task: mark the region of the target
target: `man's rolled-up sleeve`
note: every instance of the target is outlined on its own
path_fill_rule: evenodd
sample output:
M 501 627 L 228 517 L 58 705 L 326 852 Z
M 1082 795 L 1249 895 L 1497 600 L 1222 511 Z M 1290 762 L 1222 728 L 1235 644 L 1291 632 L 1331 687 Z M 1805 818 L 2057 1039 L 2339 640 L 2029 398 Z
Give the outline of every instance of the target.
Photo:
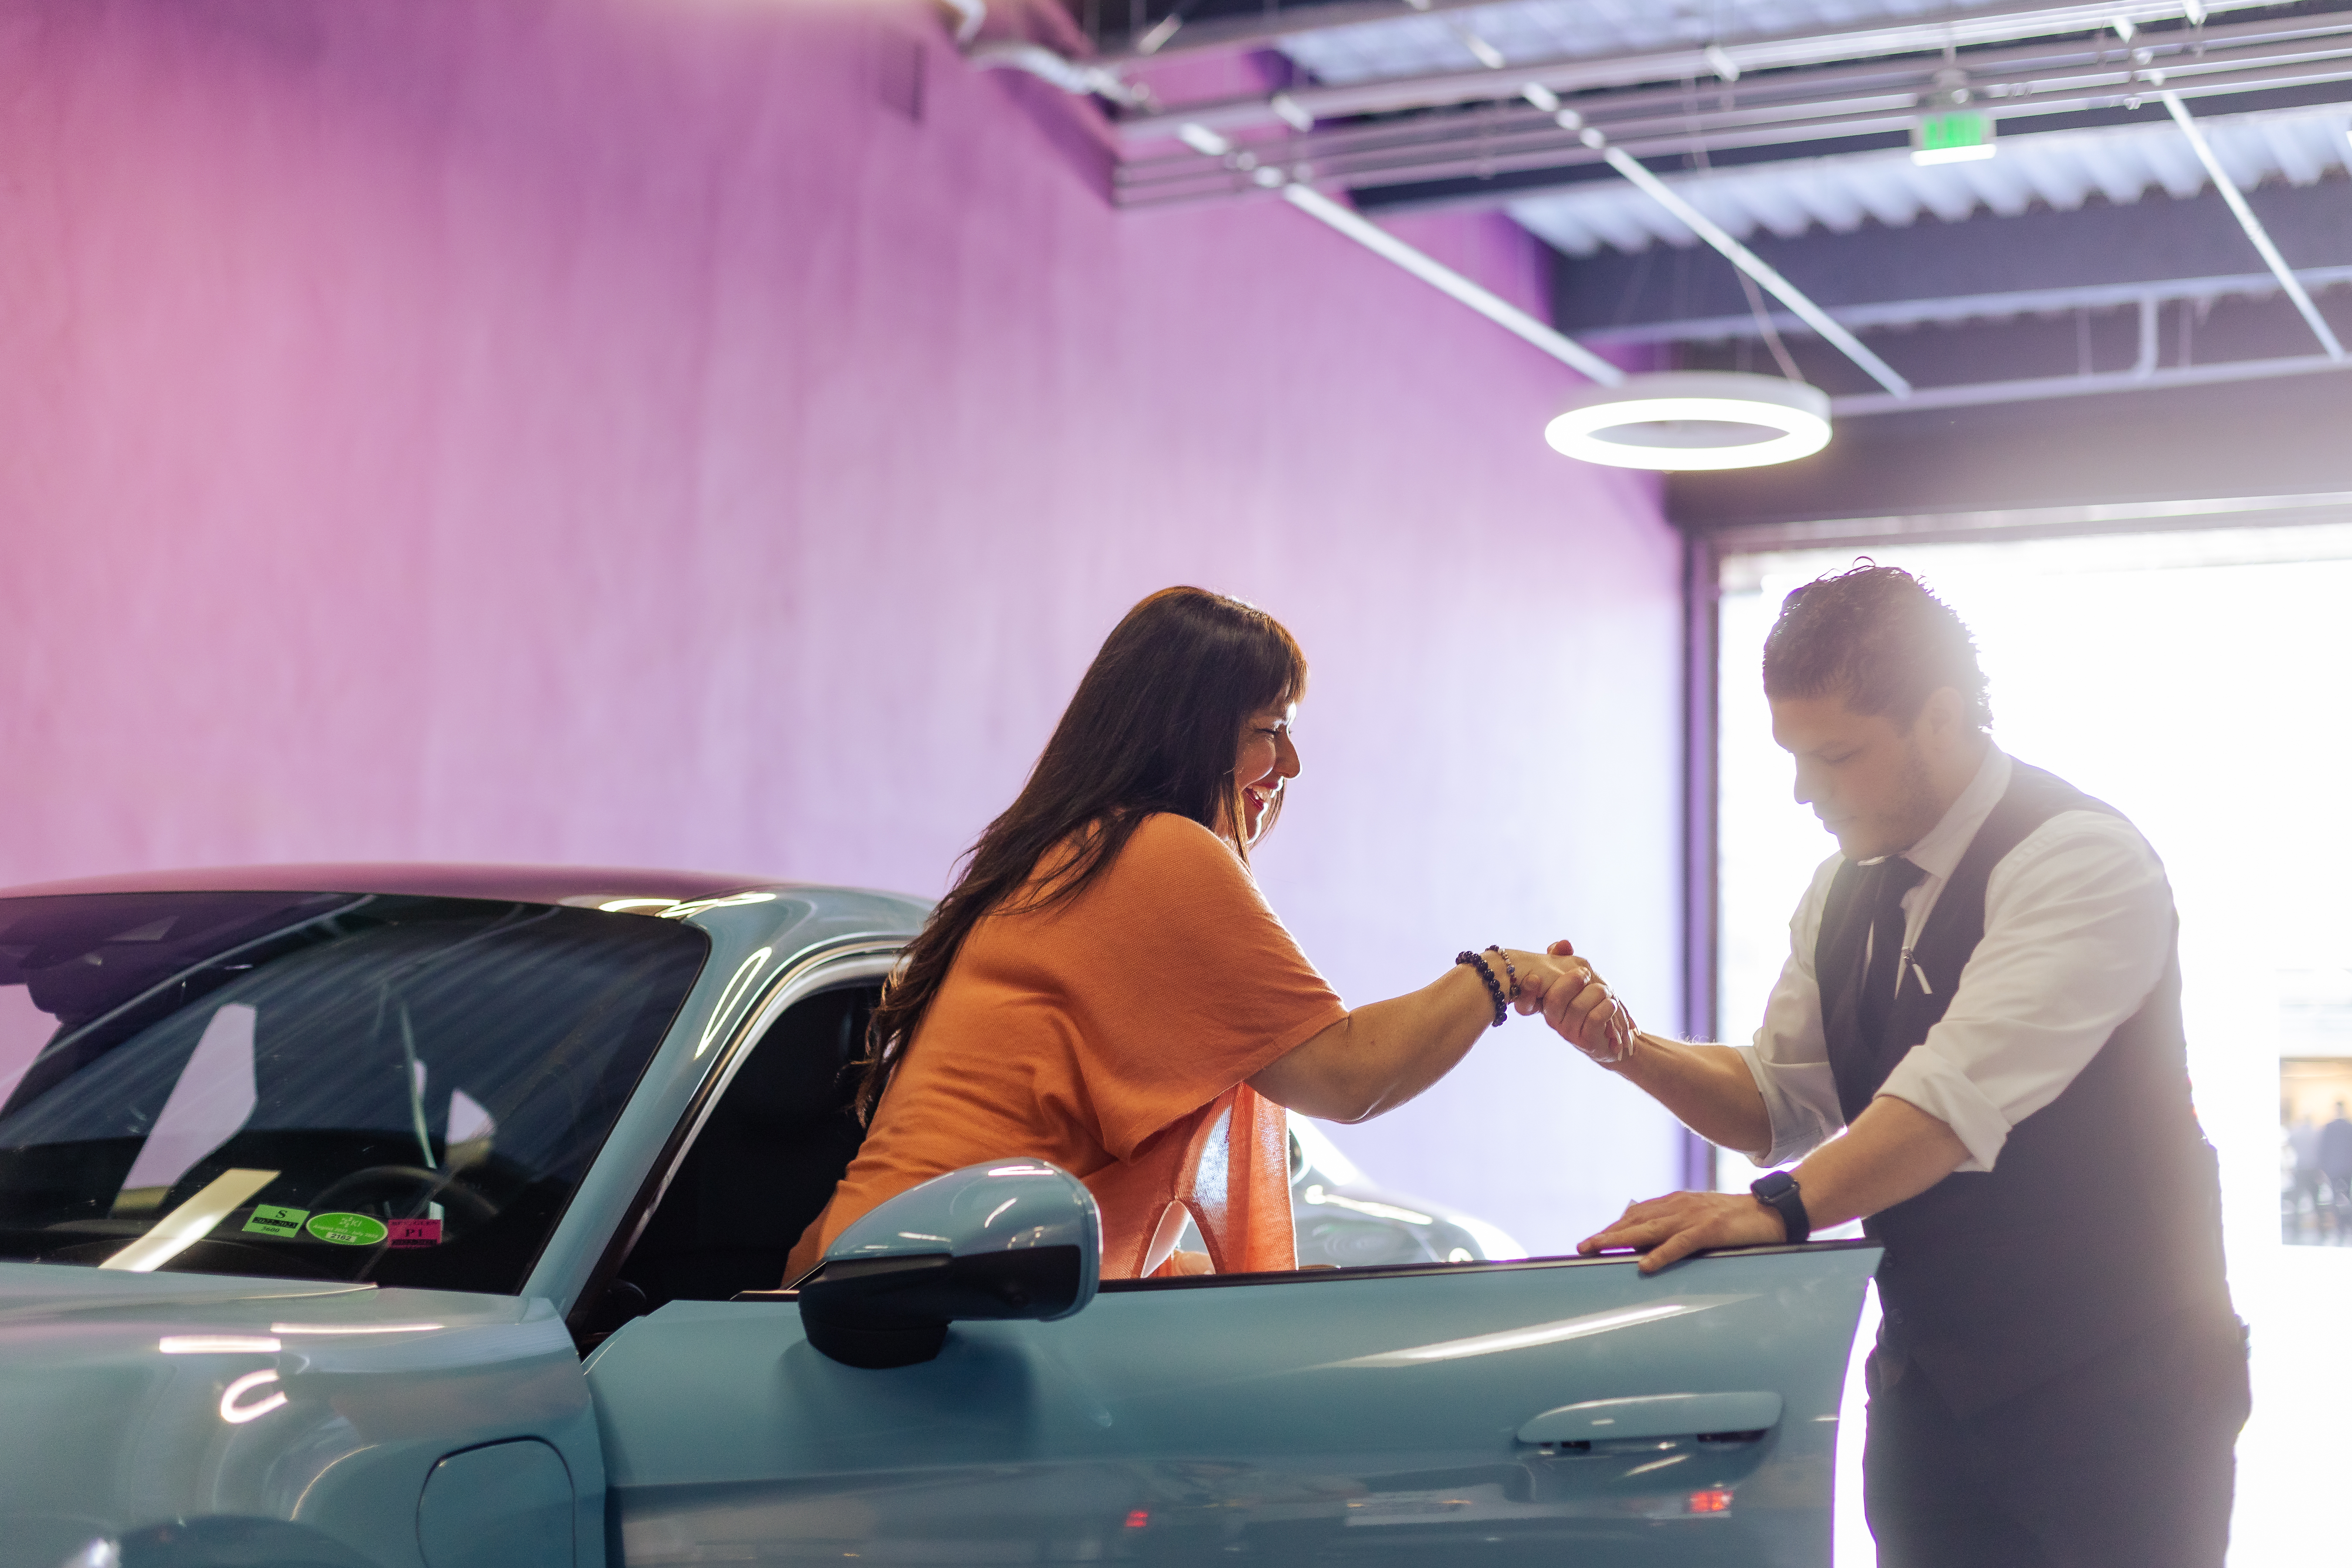
M 1733 1047 L 1741 1056 L 1761 1096 L 1769 1119 L 1772 1143 L 1767 1151 L 1741 1151 L 1761 1165 L 1775 1166 L 1797 1160 L 1835 1134 L 1844 1125 L 1827 1052 L 1819 985 L 1813 969 L 1813 954 L 1829 884 L 1841 859 L 1833 855 L 1820 869 L 1790 921 L 1791 952 L 1767 1002 L 1764 1019 L 1750 1044 Z
M 1991 1171 L 2011 1129 L 2058 1097 L 2119 1026 L 2143 1005 L 2168 962 L 2174 930 L 2173 902 L 2160 861 L 2130 824 L 2102 813 L 2070 812 L 2043 824 L 1995 868 L 1987 889 L 1985 928 L 1943 1018 L 1894 1069 L 1879 1092 L 1903 1100 L 1951 1127 L 1969 1152 L 1958 1171 Z

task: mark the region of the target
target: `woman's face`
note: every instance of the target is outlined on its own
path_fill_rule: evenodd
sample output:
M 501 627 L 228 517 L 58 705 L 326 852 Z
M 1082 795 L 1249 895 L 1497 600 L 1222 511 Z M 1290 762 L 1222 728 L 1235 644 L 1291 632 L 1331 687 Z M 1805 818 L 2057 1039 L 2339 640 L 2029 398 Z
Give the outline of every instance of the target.
M 1244 726 L 1235 765 L 1235 777 L 1241 792 L 1244 816 L 1240 837 L 1244 846 L 1255 842 L 1286 780 L 1297 775 L 1301 767 L 1292 737 L 1296 703 L 1268 708 L 1252 715 Z

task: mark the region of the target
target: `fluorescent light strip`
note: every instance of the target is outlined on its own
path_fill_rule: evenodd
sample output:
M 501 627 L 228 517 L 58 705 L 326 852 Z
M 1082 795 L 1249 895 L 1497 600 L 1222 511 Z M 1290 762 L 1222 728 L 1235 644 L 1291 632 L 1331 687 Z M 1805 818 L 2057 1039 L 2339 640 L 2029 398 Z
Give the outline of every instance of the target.
M 1911 162 L 1917 166 L 1932 166 L 1992 159 L 1998 152 L 1997 143 L 1990 142 L 1965 146 L 1916 150 L 1911 154 Z
M 338 1336 L 417 1332 L 439 1330 L 446 1326 L 438 1322 L 357 1325 L 318 1325 L 282 1322 L 270 1324 L 271 1333 L 291 1336 Z
M 159 1221 L 144 1235 L 97 1266 L 101 1270 L 152 1272 L 201 1239 L 234 1210 L 278 1177 L 279 1172 L 240 1169 L 228 1170 Z
M 1221 157 L 1233 149 L 1229 140 L 1205 125 L 1188 121 L 1178 129 L 1177 137 L 1189 148 L 1205 157 Z
M 166 1335 L 159 1341 L 158 1349 L 162 1354 L 278 1353 L 282 1346 L 275 1337 L 223 1335 Z

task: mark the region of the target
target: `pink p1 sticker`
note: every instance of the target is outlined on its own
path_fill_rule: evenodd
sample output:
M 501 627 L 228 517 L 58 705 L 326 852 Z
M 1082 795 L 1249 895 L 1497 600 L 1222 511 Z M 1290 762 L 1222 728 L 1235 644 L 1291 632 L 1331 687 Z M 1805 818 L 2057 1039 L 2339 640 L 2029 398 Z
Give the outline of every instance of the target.
M 394 1248 L 436 1246 L 441 1241 L 442 1221 L 438 1218 L 392 1219 L 389 1223 L 389 1245 Z

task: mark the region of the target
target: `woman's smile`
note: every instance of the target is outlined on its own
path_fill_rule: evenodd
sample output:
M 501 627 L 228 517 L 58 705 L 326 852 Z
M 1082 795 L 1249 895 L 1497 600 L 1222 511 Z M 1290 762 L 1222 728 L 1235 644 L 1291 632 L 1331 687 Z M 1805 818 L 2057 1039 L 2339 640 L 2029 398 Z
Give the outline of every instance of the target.
M 1285 782 L 1299 773 L 1299 762 L 1290 731 L 1296 717 L 1296 705 L 1287 703 L 1255 714 L 1244 732 L 1234 772 L 1240 787 L 1242 816 L 1240 840 L 1244 847 L 1255 841 L 1276 811 Z
M 1253 841 L 1257 837 L 1261 824 L 1281 794 L 1283 781 L 1277 777 L 1270 783 L 1262 782 L 1244 786 L 1245 837 Z

